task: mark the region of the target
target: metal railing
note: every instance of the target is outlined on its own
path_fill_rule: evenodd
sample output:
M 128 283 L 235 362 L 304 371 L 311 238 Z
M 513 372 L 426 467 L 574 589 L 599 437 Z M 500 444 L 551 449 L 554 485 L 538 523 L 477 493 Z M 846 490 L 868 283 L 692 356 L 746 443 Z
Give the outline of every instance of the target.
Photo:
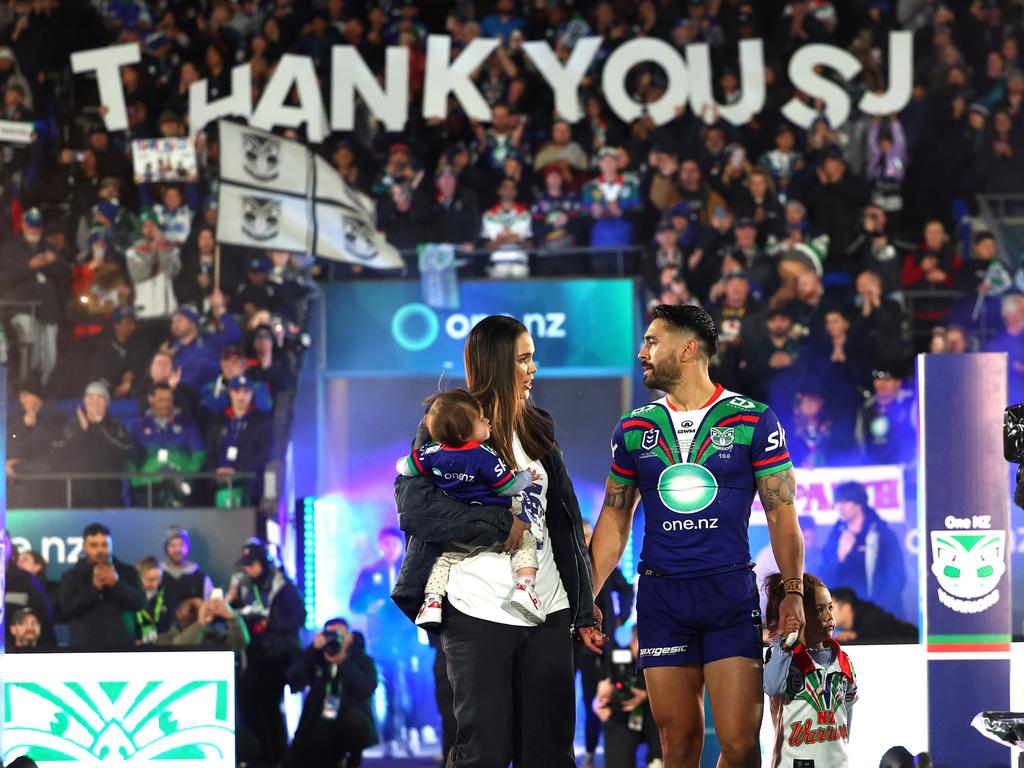
M 937 289 L 933 290 L 906 290 L 902 292 L 906 308 L 906 318 L 910 325 L 911 341 L 915 342 L 930 336 L 933 323 L 919 321 L 920 312 L 937 311 L 948 311 L 958 306 L 971 306 L 971 317 L 975 322 L 969 323 L 969 330 L 977 336 L 979 342 L 983 345 L 997 334 L 999 328 L 993 328 L 989 323 L 988 313 L 982 308 L 975 318 L 975 309 L 979 301 L 978 295 L 951 289 Z
M 557 259 L 574 259 L 606 256 L 614 260 L 615 270 L 602 273 L 612 276 L 628 276 L 627 267 L 630 258 L 641 255 L 647 248 L 642 245 L 592 247 L 588 246 L 573 246 L 562 248 L 523 248 L 515 249 L 526 253 L 533 266 L 543 271 L 545 261 L 552 262 Z M 456 254 L 456 267 L 460 270 L 468 270 L 475 274 L 484 274 L 493 253 L 512 249 L 506 248 L 480 248 L 466 249 L 459 246 L 453 246 Z M 418 259 L 418 249 L 401 249 L 400 252 L 406 264 L 406 269 L 390 271 L 399 276 L 407 276 L 411 272 L 416 270 Z M 326 267 L 326 272 L 321 272 L 320 279 L 331 281 L 339 278 L 339 272 L 352 266 L 351 264 L 330 261 L 321 265 Z M 387 274 L 389 271 L 370 270 L 363 274 L 369 277 Z M 351 275 L 344 275 L 345 279 L 350 279 Z M 606 270 L 608 265 L 602 265 Z
M 184 482 L 214 480 L 232 490 L 237 486 L 241 487 L 258 477 L 258 473 L 248 472 L 220 473 L 216 472 L 168 473 L 84 472 L 64 472 L 59 471 L 42 473 L 17 473 L 14 478 L 14 484 L 31 483 L 37 487 L 42 484 L 61 482 L 64 486 L 65 509 L 76 506 L 73 502 L 75 482 L 120 481 L 122 485 L 122 496 L 125 482 L 132 483 L 131 488 L 141 488 L 144 482 L 147 509 L 154 507 L 154 489 L 164 485 L 170 481 Z

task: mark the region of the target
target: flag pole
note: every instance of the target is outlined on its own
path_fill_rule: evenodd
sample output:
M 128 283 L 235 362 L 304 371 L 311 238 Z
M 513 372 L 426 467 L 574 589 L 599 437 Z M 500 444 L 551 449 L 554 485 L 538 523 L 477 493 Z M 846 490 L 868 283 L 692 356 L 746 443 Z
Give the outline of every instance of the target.
M 220 288 L 221 262 L 220 251 L 220 245 L 218 242 L 215 246 L 214 271 L 214 290 L 219 292 Z

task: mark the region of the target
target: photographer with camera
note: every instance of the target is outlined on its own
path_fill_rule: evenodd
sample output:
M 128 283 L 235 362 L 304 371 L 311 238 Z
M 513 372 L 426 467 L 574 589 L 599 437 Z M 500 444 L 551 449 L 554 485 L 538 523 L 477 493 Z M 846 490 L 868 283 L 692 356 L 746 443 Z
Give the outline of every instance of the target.
M 610 652 L 610 676 L 599 683 L 596 696 L 593 702 L 593 710 L 603 724 L 605 768 L 636 768 L 637 749 L 642 743 L 647 745 L 646 765 L 650 768 L 661 768 L 662 756 L 659 732 L 651 712 L 643 676 L 637 671 L 636 662 L 638 651 L 637 629 L 634 624 L 629 647 L 624 649 L 615 649 Z
M 355 768 L 361 764 L 361 752 L 378 741 L 372 710 L 371 699 L 378 682 L 374 661 L 365 652 L 361 639 L 350 632 L 347 621 L 336 617 L 326 623 L 322 632 L 316 634 L 312 644 L 288 667 L 287 680 L 293 694 L 309 687 L 287 764 L 296 768 L 336 767 L 344 758 L 347 768 Z
M 246 730 L 258 736 L 263 760 L 271 765 L 282 760 L 287 742 L 285 722 L 281 707 L 288 666 L 302 652 L 298 635 L 305 622 L 305 609 L 302 597 L 282 569 L 272 562 L 262 541 L 254 538 L 247 541 L 237 564 L 242 572 L 234 575 L 225 600 L 243 619 L 251 639 L 246 651 L 246 665 L 239 681 L 239 717 Z

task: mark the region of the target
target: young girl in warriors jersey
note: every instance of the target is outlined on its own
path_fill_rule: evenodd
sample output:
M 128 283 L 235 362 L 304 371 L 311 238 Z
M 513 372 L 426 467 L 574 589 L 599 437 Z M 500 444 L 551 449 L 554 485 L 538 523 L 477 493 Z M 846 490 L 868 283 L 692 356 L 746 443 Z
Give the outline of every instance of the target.
M 803 577 L 806 627 L 790 646 L 790 633 L 795 634 L 796 626 L 779 627 L 779 605 L 786 594 L 781 574 L 776 573 L 766 578 L 764 588 L 767 596 L 766 625 L 774 637 L 766 652 L 763 683 L 765 693 L 771 697 L 771 710 L 776 736 L 771 766 L 775 768 L 846 768 L 852 707 L 858 697 L 856 674 L 848 656 L 831 637 L 835 627 L 831 595 L 826 585 L 813 575 L 805 573 Z
M 512 472 L 496 452 L 484 443 L 491 437 L 491 428 L 479 401 L 464 389 L 453 389 L 430 397 L 424 403 L 428 408 L 425 420 L 432 442 L 399 459 L 395 469 L 405 477 L 426 476 L 452 497 L 471 504 L 488 504 L 504 506 L 528 523 L 528 513 L 523 510 L 521 493 L 539 478 L 529 471 Z M 523 534 L 521 546 L 510 552 L 516 582 L 507 606 L 530 624 L 542 624 L 547 616 L 535 592 L 535 579 L 538 569 L 538 540 L 528 531 Z M 455 543 L 447 545 L 433 565 L 426 585 L 424 601 L 414 623 L 429 629 L 440 627 L 442 620 L 442 605 L 452 566 L 472 554 L 472 548 Z

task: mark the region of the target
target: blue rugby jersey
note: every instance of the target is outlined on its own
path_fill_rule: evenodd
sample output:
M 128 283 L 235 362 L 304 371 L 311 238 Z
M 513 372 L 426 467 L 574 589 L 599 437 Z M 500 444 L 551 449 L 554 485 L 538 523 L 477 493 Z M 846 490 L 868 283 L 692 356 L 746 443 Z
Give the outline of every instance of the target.
M 642 565 L 667 575 L 704 575 L 751 567 L 748 527 L 757 478 L 792 468 L 782 425 L 769 406 L 718 387 L 713 398 L 698 411 L 680 412 L 664 398 L 626 413 L 616 425 L 611 442 L 612 456 L 610 476 L 617 483 L 638 486 L 645 513 L 645 538 L 641 557 Z
M 453 447 L 437 443 L 429 443 L 400 460 L 398 468 L 400 473 L 407 476 L 429 476 L 438 487 L 454 498 L 466 502 L 511 507 L 513 495 L 534 483 L 529 472 L 515 473 L 510 470 L 498 454 L 485 444 L 473 441 L 458 447 Z

